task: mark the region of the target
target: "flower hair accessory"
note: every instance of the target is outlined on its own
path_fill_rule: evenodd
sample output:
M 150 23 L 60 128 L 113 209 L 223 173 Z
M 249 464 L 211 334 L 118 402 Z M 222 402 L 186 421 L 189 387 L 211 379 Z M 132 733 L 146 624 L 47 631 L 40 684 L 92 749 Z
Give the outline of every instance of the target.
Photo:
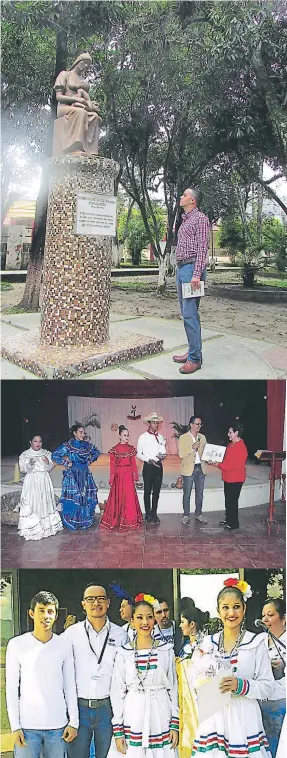
M 148 594 L 143 593 L 139 593 L 134 599 L 135 603 L 142 602 L 146 602 L 150 604 L 155 609 L 153 610 L 158 610 L 160 607 L 158 600 L 152 596 Z
M 228 578 L 228 579 L 224 581 L 224 587 L 232 588 L 236 588 L 242 593 L 244 601 L 252 597 L 252 590 L 250 586 L 247 582 L 243 580 L 239 580 L 235 578 Z

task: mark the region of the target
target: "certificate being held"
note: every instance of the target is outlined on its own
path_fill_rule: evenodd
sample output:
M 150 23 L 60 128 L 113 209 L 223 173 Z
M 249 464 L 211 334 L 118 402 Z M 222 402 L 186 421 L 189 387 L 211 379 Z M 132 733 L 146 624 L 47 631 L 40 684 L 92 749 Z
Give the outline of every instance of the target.
M 200 723 L 211 716 L 218 711 L 222 709 L 231 702 L 231 691 L 222 693 L 219 686 L 222 679 L 232 674 L 231 668 L 230 671 L 226 670 L 222 670 L 198 688 L 197 693 L 198 717 Z
M 207 443 L 204 448 L 202 456 L 202 460 L 208 462 L 210 461 L 214 463 L 221 463 L 223 460 L 225 454 L 226 448 L 225 446 L 214 445 L 209 443 Z

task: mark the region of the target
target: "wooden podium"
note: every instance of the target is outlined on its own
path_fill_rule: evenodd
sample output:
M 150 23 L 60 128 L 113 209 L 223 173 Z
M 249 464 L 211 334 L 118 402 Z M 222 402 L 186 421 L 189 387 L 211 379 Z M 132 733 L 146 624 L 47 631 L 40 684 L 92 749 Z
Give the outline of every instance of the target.
M 261 461 L 271 461 L 270 482 L 270 493 L 268 510 L 267 517 L 264 518 L 264 522 L 267 524 L 268 534 L 271 534 L 272 529 L 273 525 L 278 535 L 279 531 L 279 524 L 275 518 L 274 493 L 275 489 L 276 467 L 276 463 L 285 460 L 286 456 L 286 451 L 277 452 L 268 450 L 258 451 L 258 454 L 255 456 Z

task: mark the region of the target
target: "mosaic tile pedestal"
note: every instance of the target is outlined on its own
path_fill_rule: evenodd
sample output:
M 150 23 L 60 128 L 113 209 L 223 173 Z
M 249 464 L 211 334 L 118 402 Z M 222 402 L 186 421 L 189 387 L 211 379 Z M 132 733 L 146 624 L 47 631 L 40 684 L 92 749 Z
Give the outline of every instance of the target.
M 3 337 L 1 349 L 3 357 L 23 368 L 29 370 L 43 379 L 67 379 L 74 378 L 84 373 L 88 373 L 125 362 L 129 362 L 138 358 L 151 356 L 163 350 L 163 341 L 149 336 L 124 332 L 120 328 L 113 331 L 113 337 L 100 345 L 73 346 L 65 347 L 47 346 L 41 343 L 39 329 L 35 329 Z
M 76 209 L 78 192 L 114 195 L 114 182 L 119 170 L 119 165 L 113 160 L 92 155 L 70 154 L 49 159 L 50 183 L 41 298 L 41 320 L 40 339 L 42 344 L 61 347 L 99 345 L 108 340 L 109 332 L 110 287 L 112 253 L 112 237 L 76 234 Z

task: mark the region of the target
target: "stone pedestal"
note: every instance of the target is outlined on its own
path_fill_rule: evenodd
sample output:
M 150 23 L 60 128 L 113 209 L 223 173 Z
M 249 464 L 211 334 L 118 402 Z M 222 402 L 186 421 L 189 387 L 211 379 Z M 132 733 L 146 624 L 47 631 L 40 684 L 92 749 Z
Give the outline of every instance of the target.
M 44 260 L 43 279 L 41 293 L 41 321 L 40 338 L 41 344 L 59 347 L 100 345 L 108 341 L 109 333 L 110 284 L 112 253 L 112 237 L 96 236 L 88 236 L 76 234 L 76 201 L 78 191 L 114 195 L 114 181 L 120 168 L 114 160 L 92 156 L 72 154 L 50 159 L 50 185 Z

